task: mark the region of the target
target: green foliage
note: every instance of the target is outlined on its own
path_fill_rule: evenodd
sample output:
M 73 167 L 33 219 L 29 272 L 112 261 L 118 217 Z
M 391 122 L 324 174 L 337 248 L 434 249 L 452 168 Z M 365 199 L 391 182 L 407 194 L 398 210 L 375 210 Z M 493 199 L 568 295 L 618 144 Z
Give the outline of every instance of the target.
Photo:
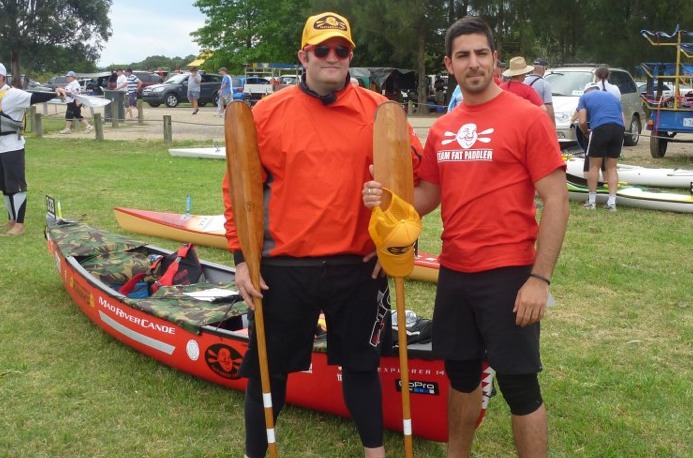
M 243 395 L 170 369 L 116 341 L 89 321 L 78 309 L 62 285 L 43 238 L 43 196 L 48 193 L 61 200 L 64 215 L 113 232 L 126 233 L 116 225 L 111 208 L 119 205 L 183 213 L 186 194 L 193 194 L 193 211 L 202 214 L 221 213 L 220 184 L 225 165 L 220 161 L 171 158 L 161 141 L 117 142 L 70 138 L 30 138 L 27 144 L 28 205 L 26 234 L 19 238 L 0 238 L 3 262 L 0 268 L 0 439 L 1 457 L 205 457 L 242 456 L 243 443 Z M 693 295 L 693 218 L 689 215 L 620 207 L 618 213 L 586 212 L 573 203 L 567 236 L 551 287 L 558 304 L 549 310 L 542 324 L 542 351 L 545 369 L 540 378 L 548 409 L 551 458 L 690 457 L 693 441 L 690 431 L 690 414 L 693 403 L 691 358 Z M 351 421 L 287 406 L 276 425 L 280 457 L 333 458 L 363 456 Z M 514 457 L 509 412 L 500 394 L 492 399 L 486 419 L 478 431 L 472 455 L 479 457 Z M 426 318 L 432 315 L 435 284 L 406 281 L 407 306 Z M 425 217 L 422 250 L 439 253 L 441 225 L 438 211 Z M 445 445 L 414 439 L 416 457 L 445 457 Z M 403 457 L 402 434 L 385 434 L 388 457 Z M 203 258 L 230 265 L 230 255 L 223 250 L 201 248 Z M 691 167 L 690 159 L 673 155 L 657 161 L 657 167 Z M 138 235 L 156 245 L 173 249 L 179 243 Z M 629 163 L 633 152 L 627 148 L 624 153 Z M 54 133 L 63 123 L 55 120 Z
M 4 0 L 0 5 L 0 47 L 5 55 L 0 55 L 4 59 L 9 58 L 11 73 L 20 75 L 20 68 L 24 69 L 23 73 L 30 74 L 35 65 L 43 72 L 50 70 L 61 71 L 68 65 L 77 69 L 79 61 L 86 61 L 84 70 L 94 70 L 93 62 L 97 59 L 101 40 L 105 40 L 111 35 L 109 13 L 111 0 L 74 1 L 70 0 L 48 0 L 39 2 L 28 0 Z M 60 61 L 60 68 L 52 68 L 48 65 L 55 65 Z M 54 60 L 61 57 L 61 61 Z

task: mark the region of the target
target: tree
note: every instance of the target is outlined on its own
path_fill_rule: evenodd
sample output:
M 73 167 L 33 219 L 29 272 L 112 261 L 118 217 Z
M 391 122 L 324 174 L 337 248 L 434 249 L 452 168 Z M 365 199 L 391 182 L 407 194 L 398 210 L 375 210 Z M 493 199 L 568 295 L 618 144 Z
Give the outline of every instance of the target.
M 70 58 L 70 62 L 89 61 L 92 66 L 102 48 L 101 42 L 111 36 L 109 13 L 111 0 L 94 0 L 84 1 L 62 0 L 3 0 L 0 4 L 0 49 L 6 50 L 3 58 L 9 58 L 12 75 L 19 75 L 22 61 L 25 74 L 29 75 L 39 59 L 59 55 L 64 51 L 64 56 Z M 21 84 L 20 78 L 13 78 L 13 84 Z
M 297 63 L 297 52 L 303 24 L 295 19 L 304 16 L 303 2 L 298 0 L 198 0 L 194 3 L 208 18 L 205 25 L 191 34 L 197 42 L 204 50 L 213 51 L 213 55 L 203 66 L 208 69 L 212 69 L 224 66 L 237 71 L 242 69 L 244 63 L 264 62 Z

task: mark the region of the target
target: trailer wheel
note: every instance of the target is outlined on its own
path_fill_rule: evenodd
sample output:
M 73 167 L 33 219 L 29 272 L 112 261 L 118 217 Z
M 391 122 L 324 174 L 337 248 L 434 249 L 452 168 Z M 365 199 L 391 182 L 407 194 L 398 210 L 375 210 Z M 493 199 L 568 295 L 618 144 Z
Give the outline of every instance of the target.
M 665 138 L 659 138 L 655 135 L 659 135 L 653 132 L 653 136 L 650 139 L 650 153 L 653 158 L 663 158 L 665 155 L 668 143 L 668 140 Z

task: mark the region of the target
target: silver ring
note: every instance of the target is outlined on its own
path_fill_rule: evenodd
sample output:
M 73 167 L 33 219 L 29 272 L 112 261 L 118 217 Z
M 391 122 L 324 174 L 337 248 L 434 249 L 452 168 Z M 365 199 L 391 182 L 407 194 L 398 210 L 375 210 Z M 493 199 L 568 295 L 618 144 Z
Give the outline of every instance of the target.
M 367 194 L 370 195 L 371 193 L 371 188 L 367 188 Z

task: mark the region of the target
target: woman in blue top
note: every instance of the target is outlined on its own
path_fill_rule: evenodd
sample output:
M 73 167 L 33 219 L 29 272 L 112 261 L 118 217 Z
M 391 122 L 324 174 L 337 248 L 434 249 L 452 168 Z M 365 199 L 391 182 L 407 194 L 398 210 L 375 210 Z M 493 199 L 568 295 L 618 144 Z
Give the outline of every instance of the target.
M 593 211 L 596 207 L 596 194 L 599 172 L 603 161 L 606 160 L 607 181 L 609 190 L 609 196 L 605 208 L 610 211 L 616 211 L 616 193 L 618 185 L 617 160 L 620 156 L 625 130 L 621 102 L 609 92 L 600 89 L 598 83 L 587 83 L 583 94 L 580 98 L 577 106 L 579 128 L 589 140 L 586 152 L 589 159 L 589 169 L 586 175 L 588 183 L 588 200 L 583 207 Z

